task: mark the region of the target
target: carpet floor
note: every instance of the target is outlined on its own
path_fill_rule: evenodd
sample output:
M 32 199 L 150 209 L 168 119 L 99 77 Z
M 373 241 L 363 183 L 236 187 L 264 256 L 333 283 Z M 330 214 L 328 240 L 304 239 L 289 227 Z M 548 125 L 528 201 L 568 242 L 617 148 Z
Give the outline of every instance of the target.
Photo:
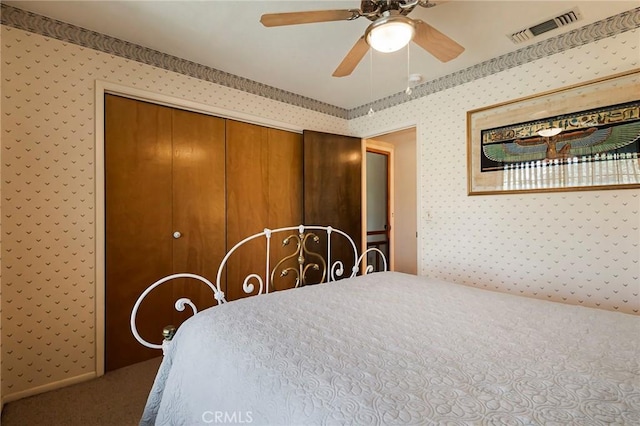
M 86 382 L 8 403 L 2 410 L 1 426 L 36 426 L 40 425 L 73 426 L 77 425 L 88 426 L 129 426 L 138 425 L 146 400 L 162 358 L 154 359 L 109 372 L 103 376 Z

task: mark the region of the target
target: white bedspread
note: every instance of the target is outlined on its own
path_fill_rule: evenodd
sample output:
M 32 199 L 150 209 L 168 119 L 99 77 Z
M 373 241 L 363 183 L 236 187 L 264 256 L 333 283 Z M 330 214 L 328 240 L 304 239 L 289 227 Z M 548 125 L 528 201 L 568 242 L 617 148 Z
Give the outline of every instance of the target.
M 640 317 L 498 293 L 398 273 L 388 272 L 240 300 L 205 310 L 181 325 L 158 372 L 141 424 L 186 425 L 231 423 L 287 425 L 340 424 L 488 424 L 557 425 L 640 424 Z

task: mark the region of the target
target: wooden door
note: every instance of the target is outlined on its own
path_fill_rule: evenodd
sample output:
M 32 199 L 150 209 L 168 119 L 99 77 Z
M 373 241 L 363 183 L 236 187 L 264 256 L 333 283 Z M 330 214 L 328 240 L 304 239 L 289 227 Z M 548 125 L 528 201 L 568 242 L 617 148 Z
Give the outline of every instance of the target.
M 156 105 L 110 95 L 105 95 L 105 158 L 106 228 L 105 349 L 105 369 L 108 371 L 158 356 L 158 351 L 145 348 L 134 339 L 129 327 L 130 312 L 136 299 L 146 287 L 161 277 L 172 273 L 172 239 L 170 231 L 172 226 L 171 123 L 171 109 Z M 162 328 L 168 324 L 173 314 L 173 307 L 162 302 L 172 297 L 171 289 L 160 287 L 152 294 L 139 310 L 139 317 L 146 319 L 138 324 L 139 333 L 148 341 L 160 341 Z
M 160 355 L 159 351 L 145 348 L 135 340 L 129 329 L 129 317 L 135 301 L 148 286 L 162 277 L 178 272 L 189 272 L 202 275 L 213 281 L 225 250 L 224 163 L 225 123 L 223 119 L 169 108 L 106 94 L 105 101 L 106 238 L 106 318 L 105 367 L 108 371 Z M 178 313 L 172 306 L 179 297 L 188 297 L 200 308 L 211 306 L 215 300 L 208 287 L 194 280 L 167 283 L 151 292 L 140 307 L 137 324 L 140 335 L 148 341 L 157 342 L 162 341 L 161 330 L 168 324 L 179 325 L 190 313 Z M 178 239 L 173 236 L 175 231 L 182 233 Z
M 227 153 L 226 158 L 227 182 L 227 245 L 230 250 L 235 244 L 248 236 L 261 231 L 268 225 L 268 186 L 266 128 L 236 121 L 227 120 Z M 252 273 L 264 275 L 264 255 L 259 255 L 265 251 L 260 241 L 251 241 L 231 256 L 227 264 L 227 289 L 225 293 L 227 300 L 234 300 L 247 296 L 242 287 L 243 281 L 247 275 Z M 257 292 L 257 283 L 253 281 L 255 287 Z
M 269 227 L 273 229 L 281 227 L 295 226 L 303 223 L 303 153 L 302 134 L 274 129 L 268 129 L 268 171 L 269 193 Z M 278 239 L 273 241 L 271 245 L 271 268 L 275 267 L 278 262 L 286 256 L 296 250 L 290 246 L 285 248 L 281 243 L 284 236 L 280 234 Z M 291 288 L 295 285 L 295 278 L 292 274 L 281 278 L 275 277 L 273 285 L 274 290 L 281 290 Z
M 228 249 L 246 237 L 262 231 L 265 227 L 274 228 L 299 224 L 302 219 L 302 139 L 301 135 L 251 124 L 227 120 L 227 153 L 226 157 L 227 177 L 227 245 Z M 242 289 L 243 280 L 250 274 L 258 274 L 267 280 L 265 268 L 266 252 L 265 240 L 261 239 L 247 243 L 230 257 L 227 267 L 227 300 L 234 300 L 248 295 Z M 272 263 L 283 250 L 275 241 L 272 245 Z M 258 291 L 257 281 L 251 280 L 255 287 L 254 293 Z M 288 281 L 280 286 L 290 286 Z
M 309 131 L 303 131 L 304 147 L 304 222 L 308 225 L 325 225 L 340 229 L 349 234 L 356 244 L 357 250 L 361 253 L 362 225 L 361 215 L 362 167 L 362 142 L 359 138 Z M 340 237 L 332 236 L 332 263 L 339 259 L 349 269 L 354 263 L 353 249 Z M 320 253 L 326 253 L 326 241 L 320 248 Z M 351 271 L 347 268 L 344 275 L 349 276 Z
M 172 228 L 169 233 L 179 232 L 181 237 L 173 239 L 173 273 L 188 272 L 203 276 L 215 284 L 217 269 L 226 251 L 225 234 L 225 120 L 217 117 L 180 110 L 172 109 L 172 140 L 173 156 L 172 175 L 173 179 L 172 192 Z M 174 301 L 181 297 L 189 297 L 200 310 L 216 304 L 209 286 L 190 278 L 172 283 Z M 188 308 L 183 312 L 174 311 L 173 324 L 177 326 L 192 315 Z

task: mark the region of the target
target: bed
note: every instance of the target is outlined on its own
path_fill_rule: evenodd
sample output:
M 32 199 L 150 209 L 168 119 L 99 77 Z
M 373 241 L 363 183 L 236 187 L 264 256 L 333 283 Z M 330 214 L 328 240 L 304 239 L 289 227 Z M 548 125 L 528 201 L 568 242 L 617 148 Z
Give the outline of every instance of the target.
M 251 424 L 295 425 L 370 424 L 420 424 L 555 425 L 640 424 L 640 316 L 563 304 L 496 292 L 395 272 L 359 273 L 362 269 L 356 264 L 348 278 L 334 281 L 328 272 L 327 283 L 274 292 L 263 291 L 259 296 L 223 303 L 200 312 L 181 325 L 169 343 L 164 344 L 165 354 L 142 417 L 142 425 Z

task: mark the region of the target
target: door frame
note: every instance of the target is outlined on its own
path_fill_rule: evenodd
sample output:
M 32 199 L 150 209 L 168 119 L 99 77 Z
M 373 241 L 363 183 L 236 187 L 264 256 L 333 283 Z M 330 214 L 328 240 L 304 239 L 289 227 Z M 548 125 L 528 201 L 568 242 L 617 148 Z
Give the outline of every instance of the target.
M 303 129 L 296 125 L 223 108 L 217 107 L 149 91 L 101 80 L 96 80 L 94 93 L 95 117 L 95 150 L 94 154 L 95 174 L 95 275 L 95 344 L 96 376 L 104 376 L 105 364 L 105 288 L 106 282 L 105 275 L 106 271 L 105 248 L 106 239 L 105 228 L 106 223 L 105 218 L 106 211 L 105 198 L 105 164 L 104 125 L 105 121 L 104 94 L 111 94 L 193 112 L 215 116 L 221 118 L 226 118 L 298 133 L 302 133 Z
M 417 233 L 416 238 L 417 274 L 420 275 L 424 274 L 423 270 L 424 266 L 422 261 L 424 248 L 420 238 L 421 225 L 424 219 L 421 206 L 422 198 L 422 186 L 420 182 L 422 174 L 422 168 L 420 159 L 422 156 L 422 144 L 424 139 L 423 130 L 424 126 L 416 121 L 409 121 L 397 123 L 392 126 L 382 128 L 370 133 L 359 133 L 364 141 L 380 137 L 391 133 L 395 133 L 407 129 L 414 128 L 416 133 L 415 148 L 415 152 L 416 184 L 416 219 Z M 363 154 L 366 149 L 366 142 L 363 142 Z M 366 178 L 366 174 L 363 177 L 363 185 Z M 363 200 L 363 204 L 366 204 L 366 200 Z M 366 216 L 362 219 L 366 221 Z
M 388 270 L 395 271 L 395 182 L 394 178 L 395 172 L 394 145 L 381 141 L 376 141 L 369 139 L 365 139 L 365 154 L 363 157 L 363 186 L 362 195 L 363 199 L 362 206 L 362 217 L 364 240 L 363 249 L 366 249 L 367 238 L 366 234 L 367 230 L 367 198 L 366 200 L 367 187 L 366 152 L 373 152 L 385 155 L 387 156 L 387 180 L 388 190 L 387 194 L 388 202 L 388 220 L 390 229 L 389 232 L 389 243 L 388 250 L 389 256 L 388 263 L 389 261 Z

